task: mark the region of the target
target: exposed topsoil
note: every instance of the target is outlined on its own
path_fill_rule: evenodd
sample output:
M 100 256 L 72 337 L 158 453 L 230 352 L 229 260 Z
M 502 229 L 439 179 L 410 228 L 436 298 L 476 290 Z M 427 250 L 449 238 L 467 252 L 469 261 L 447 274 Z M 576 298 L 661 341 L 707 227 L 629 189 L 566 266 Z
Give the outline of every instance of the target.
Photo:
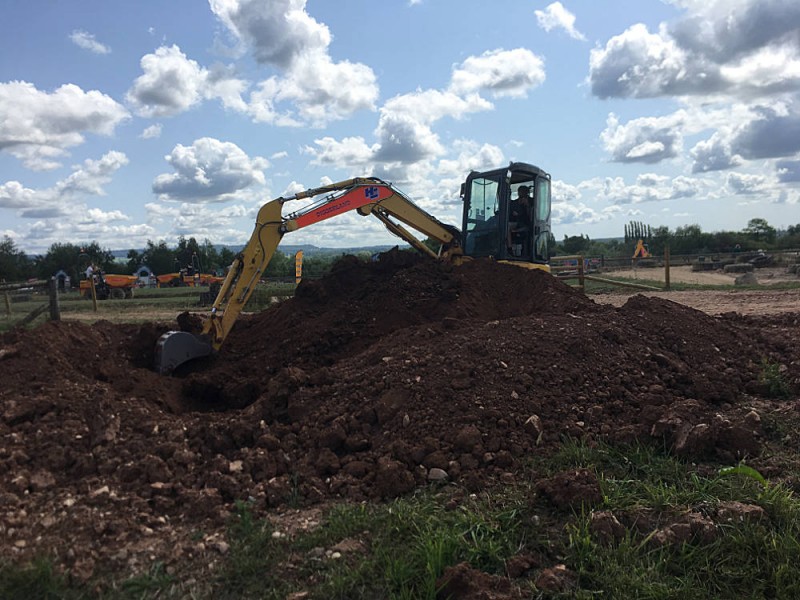
M 782 475 L 759 457 L 764 446 L 763 416 L 793 407 L 795 401 L 770 401 L 761 376 L 765 359 L 776 365 L 785 381 L 800 382 L 800 313 L 756 317 L 730 313 L 715 317 L 662 298 L 633 297 L 622 307 L 598 304 L 545 273 L 479 260 L 457 268 L 393 251 L 372 264 L 345 258 L 326 279 L 301 283 L 294 298 L 256 315 L 241 318 L 218 355 L 168 378 L 150 371 L 156 339 L 170 326 L 57 323 L 2 335 L 0 348 L 0 557 L 20 562 L 44 552 L 82 578 L 99 569 L 142 570 L 158 559 L 169 565 L 207 564 L 225 546 L 221 536 L 196 534 L 222 531 L 236 500 L 249 500 L 258 515 L 289 505 L 307 506 L 335 499 L 378 501 L 399 496 L 443 477 L 471 491 L 520 479 L 537 480 L 526 458 L 551 451 L 566 436 L 613 442 L 638 440 L 663 445 L 701 465 L 731 464 L 744 457 L 774 478 Z M 543 482 L 542 490 L 556 500 L 581 488 L 568 478 Z

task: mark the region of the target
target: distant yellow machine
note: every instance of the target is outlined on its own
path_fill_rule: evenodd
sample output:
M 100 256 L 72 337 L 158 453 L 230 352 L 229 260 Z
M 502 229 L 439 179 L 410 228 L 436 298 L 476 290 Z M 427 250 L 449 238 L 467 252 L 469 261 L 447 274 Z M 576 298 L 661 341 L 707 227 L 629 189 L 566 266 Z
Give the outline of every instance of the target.
M 632 258 L 647 258 L 651 256 L 649 252 L 642 239 L 639 239 L 635 250 Z

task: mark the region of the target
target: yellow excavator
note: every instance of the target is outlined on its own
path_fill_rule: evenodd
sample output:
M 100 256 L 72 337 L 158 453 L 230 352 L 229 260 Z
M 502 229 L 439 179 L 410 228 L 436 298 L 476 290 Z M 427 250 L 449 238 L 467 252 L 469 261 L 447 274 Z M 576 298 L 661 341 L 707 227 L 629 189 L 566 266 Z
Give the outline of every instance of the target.
M 264 204 L 258 213 L 254 230 L 247 244 L 234 260 L 199 335 L 181 331 L 170 331 L 161 336 L 156 347 L 155 369 L 161 374 L 168 374 L 184 363 L 219 350 L 248 301 L 284 235 L 353 210 L 364 216 L 372 215 L 381 221 L 387 229 L 421 252 L 435 259 L 458 264 L 480 257 L 492 257 L 499 261 L 508 261 L 523 267 L 548 270 L 551 202 L 551 176 L 537 167 L 523 162 L 511 162 L 507 167 L 481 172 L 471 172 L 461 187 L 463 206 L 462 229 L 443 223 L 417 205 L 393 185 L 377 178 L 356 178 L 304 191 L 287 197 L 280 197 Z M 315 198 L 308 206 L 286 216 L 281 215 L 285 202 Z M 526 209 L 526 218 L 520 218 L 520 209 L 514 209 L 513 201 L 524 192 L 531 194 L 533 201 Z M 425 242 L 425 238 L 438 244 L 438 250 L 432 250 Z M 510 240 L 509 231 L 514 231 L 514 244 Z M 411 229 L 426 237 L 420 240 Z

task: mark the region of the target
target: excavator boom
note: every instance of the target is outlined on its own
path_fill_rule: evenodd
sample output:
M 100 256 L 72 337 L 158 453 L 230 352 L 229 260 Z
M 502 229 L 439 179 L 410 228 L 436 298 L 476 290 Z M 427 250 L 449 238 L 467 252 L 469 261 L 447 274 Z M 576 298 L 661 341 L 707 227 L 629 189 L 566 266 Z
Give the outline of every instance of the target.
M 353 210 L 364 216 L 372 214 L 392 232 L 417 249 L 434 257 L 457 262 L 461 258 L 460 231 L 455 227 L 442 223 L 422 209 L 389 183 L 376 178 L 356 178 L 304 191 L 289 197 L 279 197 L 267 203 L 259 210 L 254 230 L 248 242 L 233 262 L 199 336 L 187 332 L 173 331 L 163 334 L 157 343 L 155 370 L 163 374 L 169 373 L 182 364 L 192 359 L 208 355 L 220 348 L 259 282 L 283 235 Z M 286 217 L 282 217 L 282 207 L 287 201 L 318 197 L 323 196 L 320 200 Z M 433 251 L 403 225 L 404 224 L 439 242 L 440 246 L 438 253 Z

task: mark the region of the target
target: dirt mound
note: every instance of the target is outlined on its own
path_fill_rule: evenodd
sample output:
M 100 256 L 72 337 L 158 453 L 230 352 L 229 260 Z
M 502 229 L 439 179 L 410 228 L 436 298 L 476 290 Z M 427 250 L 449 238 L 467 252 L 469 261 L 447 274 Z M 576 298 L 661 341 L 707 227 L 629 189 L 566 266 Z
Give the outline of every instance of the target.
M 238 322 L 221 353 L 184 378 L 158 376 L 149 369 L 155 342 L 166 326 L 51 323 L 32 331 L 9 333 L 0 338 L 0 493 L 5 554 L 18 558 L 45 551 L 79 572 L 91 572 L 95 562 L 136 569 L 156 555 L 169 562 L 200 560 L 208 546 L 199 547 L 193 532 L 221 528 L 233 502 L 249 499 L 257 513 L 288 503 L 307 504 L 338 498 L 365 500 L 391 498 L 435 481 L 452 480 L 472 489 L 534 476 L 525 471 L 526 457 L 551 450 L 567 435 L 593 440 L 655 442 L 696 461 L 732 461 L 759 454 L 764 438 L 758 411 L 768 405 L 761 377 L 765 360 L 783 365 L 787 381 L 800 379 L 797 334 L 785 315 L 779 326 L 730 314 L 718 319 L 663 299 L 634 297 L 620 309 L 597 304 L 547 274 L 489 261 L 474 261 L 457 268 L 394 251 L 373 263 L 346 258 L 324 280 L 302 283 L 293 299 Z M 549 492 L 569 503 L 569 483 L 556 481 Z M 62 540 L 84 549 L 82 565 Z

